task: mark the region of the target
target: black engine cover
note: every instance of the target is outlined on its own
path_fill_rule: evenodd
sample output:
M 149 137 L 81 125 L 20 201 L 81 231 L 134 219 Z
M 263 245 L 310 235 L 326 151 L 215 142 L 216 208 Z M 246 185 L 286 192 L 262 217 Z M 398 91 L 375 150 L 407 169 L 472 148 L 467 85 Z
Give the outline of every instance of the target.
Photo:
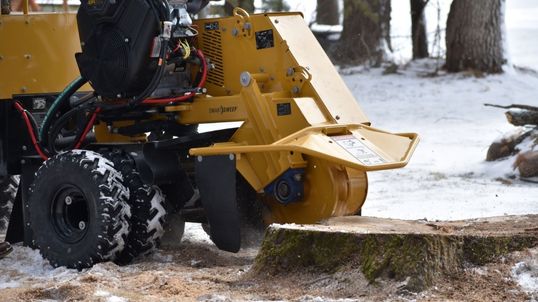
M 97 93 L 108 98 L 124 98 L 139 95 L 148 85 L 157 69 L 157 58 L 150 58 L 154 39 L 160 33 L 158 15 L 148 2 L 154 0 L 82 0 L 77 16 L 78 27 L 81 44 L 82 52 L 75 55 L 81 75 L 88 80 Z

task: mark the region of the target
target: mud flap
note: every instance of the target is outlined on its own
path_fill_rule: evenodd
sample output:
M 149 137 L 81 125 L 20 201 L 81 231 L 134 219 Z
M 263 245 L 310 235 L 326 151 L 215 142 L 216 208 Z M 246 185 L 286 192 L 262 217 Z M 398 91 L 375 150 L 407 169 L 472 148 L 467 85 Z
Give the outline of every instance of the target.
M 24 157 L 26 163 L 22 167 L 22 172 L 19 185 L 17 191 L 12 210 L 6 235 L 6 240 L 12 244 L 22 242 L 24 246 L 35 248 L 33 241 L 33 234 L 30 225 L 28 207 L 25 206 L 29 196 L 29 188 L 35 177 L 36 173 L 43 161 L 37 156 Z
M 219 249 L 230 252 L 238 252 L 241 245 L 240 226 L 240 222 L 236 199 L 236 175 L 235 156 L 231 153 L 230 155 L 210 156 L 203 157 L 199 155 L 196 160 L 196 182 L 199 190 L 202 203 L 205 210 L 209 226 L 210 235 L 211 239 Z
M 17 190 L 15 201 L 13 201 L 13 205 L 6 234 L 6 241 L 12 244 L 20 242 L 26 242 L 25 237 L 25 232 L 23 215 L 22 194 L 21 186 L 20 184 Z

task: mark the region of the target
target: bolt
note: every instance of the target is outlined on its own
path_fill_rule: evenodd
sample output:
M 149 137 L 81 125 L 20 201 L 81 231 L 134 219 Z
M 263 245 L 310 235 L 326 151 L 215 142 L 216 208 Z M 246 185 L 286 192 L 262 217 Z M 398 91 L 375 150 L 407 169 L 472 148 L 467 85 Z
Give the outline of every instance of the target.
M 335 118 L 336 120 L 340 120 L 340 116 L 338 115 L 336 115 Z
M 129 38 L 125 38 L 124 42 L 125 41 L 127 43 L 129 43 Z
M 26 151 L 27 150 L 27 146 L 23 145 L 22 148 L 23 151 Z
M 238 29 L 236 28 L 235 27 L 232 31 L 232 36 L 236 37 L 239 33 Z
M 240 78 L 240 82 L 243 87 L 247 87 L 249 86 L 251 81 L 251 77 L 250 73 L 245 71 L 246 72 L 241 73 Z
M 234 154 L 230 154 L 229 157 L 230 160 L 234 160 L 235 159 L 235 155 Z
M 288 68 L 287 72 L 287 76 L 293 76 L 295 72 L 294 69 L 295 68 L 290 68 L 292 67 Z
M 279 20 L 277 19 L 275 19 L 275 23 L 278 24 L 279 22 Z
M 26 162 L 23 158 L 21 161 L 21 164 L 25 164 Z
M 302 175 L 300 174 L 295 174 L 294 176 L 294 180 L 298 182 L 300 182 L 302 179 Z
M 72 199 L 70 196 L 66 196 L 65 198 L 65 202 L 67 205 L 71 205 L 73 200 Z
M 86 225 L 84 221 L 80 221 L 79 224 L 79 228 L 80 230 L 84 230 L 86 227 Z
M 300 88 L 297 86 L 293 86 L 291 92 L 294 94 L 299 94 L 300 92 Z
M 203 161 L 203 157 L 202 156 L 198 156 L 197 158 L 198 162 L 202 162 Z

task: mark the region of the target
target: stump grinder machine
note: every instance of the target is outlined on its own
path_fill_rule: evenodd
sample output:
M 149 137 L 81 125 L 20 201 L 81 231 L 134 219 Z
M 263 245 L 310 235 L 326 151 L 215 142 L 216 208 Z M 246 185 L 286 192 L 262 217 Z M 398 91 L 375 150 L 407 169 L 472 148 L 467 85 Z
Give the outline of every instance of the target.
M 403 167 L 407 164 L 418 142 L 417 134 L 393 134 L 374 128 L 305 23 L 300 13 L 268 13 L 251 15 L 237 7 L 231 17 L 193 20 L 194 16 L 207 4 L 207 0 L 82 0 L 77 13 L 29 13 L 27 0 L 23 5 L 25 12 L 0 15 L 0 176 L 21 175 L 7 233 L 7 240 L 36 248 L 54 265 L 81 269 L 103 261 L 126 263 L 156 246 L 164 232 L 167 217 L 181 217 L 182 221 L 203 223 L 216 247 L 234 253 L 240 249 L 242 234 L 247 226 L 262 227 L 271 223 L 311 224 L 333 216 L 359 215 L 367 194 L 367 172 Z M 219 127 L 211 131 L 199 131 L 199 125 L 233 122 L 234 128 Z M 172 227 L 182 228 L 181 222 Z

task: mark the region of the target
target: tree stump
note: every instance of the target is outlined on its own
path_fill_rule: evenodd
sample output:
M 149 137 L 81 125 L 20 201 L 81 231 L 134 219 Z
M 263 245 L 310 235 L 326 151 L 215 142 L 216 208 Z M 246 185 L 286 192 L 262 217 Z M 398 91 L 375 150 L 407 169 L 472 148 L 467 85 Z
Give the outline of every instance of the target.
M 401 281 L 406 280 L 405 289 L 417 292 L 432 286 L 438 277 L 448 274 L 456 274 L 462 271 L 465 265 L 483 265 L 493 261 L 510 252 L 538 246 L 538 214 L 528 216 L 511 216 L 451 222 L 408 221 L 354 216 L 348 217 L 333 218 L 321 225 L 273 225 L 267 230 L 264 242 L 253 266 L 252 273 L 261 277 L 291 274 L 303 272 L 328 273 L 339 273 L 359 268 L 370 283 L 381 277 Z

